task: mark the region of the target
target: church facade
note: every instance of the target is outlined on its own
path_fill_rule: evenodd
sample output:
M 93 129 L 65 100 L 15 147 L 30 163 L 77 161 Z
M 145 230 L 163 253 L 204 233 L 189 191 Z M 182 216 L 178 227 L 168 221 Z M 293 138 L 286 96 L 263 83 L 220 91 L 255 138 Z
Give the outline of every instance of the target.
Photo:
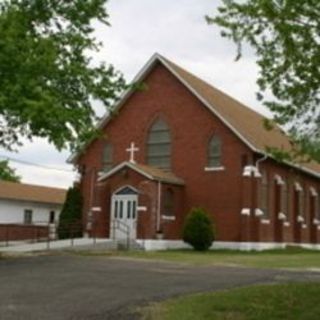
M 83 219 L 85 231 L 90 235 L 96 234 L 100 237 L 120 239 L 126 237 L 143 240 L 161 239 L 169 244 L 181 239 L 183 225 L 187 214 L 194 207 L 202 207 L 209 213 L 215 224 L 217 241 L 222 244 L 255 244 L 282 245 L 287 243 L 320 245 L 320 165 L 312 162 L 303 164 L 279 163 L 266 154 L 266 147 L 288 150 L 290 146 L 289 140 L 278 127 L 269 132 L 264 128 L 262 116 L 156 53 L 136 77 L 135 81 L 145 84 L 142 90 L 127 90 L 112 115 L 105 117 L 100 124 L 103 136 L 86 145 L 81 152 L 72 156 L 71 160 L 78 168 L 81 174 L 80 185 L 84 199 Z

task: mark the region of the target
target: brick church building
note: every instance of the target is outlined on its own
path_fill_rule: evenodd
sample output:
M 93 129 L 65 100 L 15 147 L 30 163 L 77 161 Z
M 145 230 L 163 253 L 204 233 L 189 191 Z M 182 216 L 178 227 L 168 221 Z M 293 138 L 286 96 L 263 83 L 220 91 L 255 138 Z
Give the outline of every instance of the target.
M 267 147 L 290 150 L 289 140 L 278 127 L 269 132 L 264 128 L 262 116 L 229 96 L 159 55 L 155 54 L 138 74 L 134 81 L 145 84 L 143 90 L 127 90 L 111 115 L 107 116 L 98 124 L 104 135 L 86 145 L 81 152 L 72 156 L 70 160 L 78 167 L 81 174 L 80 185 L 84 199 L 83 219 L 86 232 L 100 237 L 117 239 L 127 237 L 153 242 L 160 242 L 168 247 L 172 244 L 181 244 L 181 231 L 186 216 L 192 207 L 203 207 L 212 217 L 216 226 L 217 242 L 220 246 L 238 247 L 250 244 L 252 248 L 279 246 L 290 243 L 307 244 L 320 244 L 320 165 L 312 162 L 301 164 L 279 163 L 266 154 Z

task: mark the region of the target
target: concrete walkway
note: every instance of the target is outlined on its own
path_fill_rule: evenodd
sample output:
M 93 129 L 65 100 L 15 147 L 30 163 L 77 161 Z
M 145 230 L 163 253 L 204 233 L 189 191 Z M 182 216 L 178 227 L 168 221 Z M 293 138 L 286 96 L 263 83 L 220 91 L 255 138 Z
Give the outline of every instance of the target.
M 0 253 L 12 254 L 27 253 L 43 251 L 48 250 L 56 250 L 72 248 L 79 249 L 90 247 L 98 246 L 99 248 L 104 246 L 107 248 L 111 249 L 113 245 L 113 241 L 109 239 L 97 239 L 95 240 L 91 238 L 76 238 L 78 239 L 73 239 L 73 241 L 69 239 L 65 240 L 59 240 L 47 242 L 31 243 L 20 243 L 12 246 L 4 247 L 0 247 Z

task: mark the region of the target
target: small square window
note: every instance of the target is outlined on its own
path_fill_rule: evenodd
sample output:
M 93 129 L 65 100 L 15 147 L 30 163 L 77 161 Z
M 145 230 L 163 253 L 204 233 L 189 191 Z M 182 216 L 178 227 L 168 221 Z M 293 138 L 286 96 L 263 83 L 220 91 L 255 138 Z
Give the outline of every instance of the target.
M 24 224 L 32 224 L 33 211 L 29 209 L 25 209 L 24 212 Z
M 49 223 L 52 224 L 55 222 L 55 211 L 50 211 L 49 219 Z

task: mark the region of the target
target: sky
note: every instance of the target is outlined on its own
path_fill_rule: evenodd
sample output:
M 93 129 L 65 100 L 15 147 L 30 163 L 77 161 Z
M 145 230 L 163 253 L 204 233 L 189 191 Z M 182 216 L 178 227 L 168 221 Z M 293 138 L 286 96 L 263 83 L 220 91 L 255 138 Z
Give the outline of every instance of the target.
M 257 70 L 254 54 L 247 49 L 241 61 L 235 62 L 236 50 L 235 45 L 226 39 L 222 38 L 218 27 L 207 24 L 204 18 L 205 14 L 214 15 L 221 0 L 109 0 L 107 6 L 110 17 L 111 28 L 97 24 L 95 33 L 98 40 L 103 43 L 103 47 L 99 54 L 95 54 L 94 59 L 112 64 L 123 73 L 128 82 L 132 79 L 155 52 L 157 52 L 205 80 L 252 108 L 268 116 L 268 112 L 264 109 L 256 99 L 257 85 L 256 87 Z M 69 153 L 68 151 L 59 152 L 44 139 L 34 139 L 34 141 L 25 141 L 23 146 L 15 153 L 10 153 L 0 149 L 0 160 L 6 157 L 38 164 L 44 167 L 32 166 L 15 162 L 9 162 L 21 177 L 23 182 L 65 188 L 71 185 L 76 176 L 72 166 L 66 163 Z

